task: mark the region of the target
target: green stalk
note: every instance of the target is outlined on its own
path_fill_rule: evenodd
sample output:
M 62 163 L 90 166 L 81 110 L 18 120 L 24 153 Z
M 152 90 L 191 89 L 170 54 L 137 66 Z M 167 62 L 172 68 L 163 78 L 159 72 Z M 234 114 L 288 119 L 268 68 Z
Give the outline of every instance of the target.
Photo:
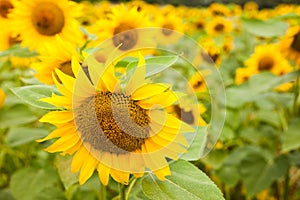
M 126 200 L 125 185 L 124 185 L 120 183 L 119 186 L 119 196 L 120 198 L 118 199 L 122 200 Z
M 106 200 L 106 186 L 101 183 L 101 180 L 100 183 L 100 189 L 99 200 Z
M 289 196 L 288 198 L 289 192 L 289 184 L 290 180 L 289 171 L 290 167 L 289 166 L 285 177 L 284 187 L 283 196 L 283 200 L 288 200 Z
M 294 113 L 296 116 L 299 112 L 298 104 L 299 92 L 299 80 L 300 78 L 297 78 L 296 80 L 294 90 L 295 88 L 294 95 L 294 100 L 293 104 L 294 103 L 293 105 Z

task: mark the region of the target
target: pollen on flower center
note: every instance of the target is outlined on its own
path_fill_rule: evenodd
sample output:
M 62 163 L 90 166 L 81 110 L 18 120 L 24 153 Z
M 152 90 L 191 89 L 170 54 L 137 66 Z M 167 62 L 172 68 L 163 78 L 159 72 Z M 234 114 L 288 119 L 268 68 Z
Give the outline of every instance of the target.
M 90 144 L 94 149 L 113 153 L 122 154 L 134 151 L 140 149 L 143 144 L 145 139 L 149 136 L 149 131 L 148 124 L 150 123 L 150 119 L 145 110 L 143 109 L 127 96 L 121 93 L 99 92 L 94 97 L 87 98 L 76 111 L 76 115 L 75 120 L 80 136 L 84 143 Z
M 2 0 L 4 1 L 0 1 L 0 14 L 3 18 L 7 18 L 7 16 L 9 12 L 9 10 L 13 8 L 13 6 L 9 0 Z
M 295 35 L 294 36 L 293 41 L 291 45 L 291 48 L 298 52 L 300 52 L 300 32 L 299 32 Z
M 64 26 L 65 22 L 63 11 L 53 3 L 49 2 L 42 2 L 35 7 L 31 16 L 31 20 L 34 27 L 40 34 L 48 36 L 52 36 L 61 32 Z
M 272 69 L 273 65 L 274 65 L 274 61 L 272 57 L 267 56 L 265 57 L 264 57 L 260 60 L 258 64 L 258 68 L 260 71 L 264 70 L 268 70 Z
M 136 45 L 138 39 L 138 35 L 136 30 L 132 29 L 132 27 L 131 27 L 126 24 L 121 24 L 117 27 L 116 27 L 113 34 L 114 34 L 113 39 L 113 43 L 116 47 L 122 44 L 119 48 L 120 49 L 125 51 L 130 49 Z M 125 31 L 127 32 L 124 32 Z

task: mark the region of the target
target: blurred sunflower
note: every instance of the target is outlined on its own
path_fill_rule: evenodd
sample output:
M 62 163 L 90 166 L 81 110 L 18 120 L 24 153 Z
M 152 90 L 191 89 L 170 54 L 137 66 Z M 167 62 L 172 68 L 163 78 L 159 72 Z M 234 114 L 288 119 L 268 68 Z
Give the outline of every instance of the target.
M 180 39 L 181 35 L 181 34 L 176 33 L 178 32 L 183 33 L 185 28 L 181 18 L 177 16 L 173 13 L 167 13 L 169 14 L 161 15 L 156 15 L 154 25 L 160 28 L 162 28 L 161 29 L 157 35 L 157 39 L 158 43 L 163 45 L 172 44 L 176 42 Z
M 85 76 L 78 62 L 72 62 L 72 68 L 76 78 L 66 75 L 59 70 L 55 70 L 63 85 L 59 84 L 54 78 L 56 85 L 63 96 L 54 95 L 43 100 L 65 110 L 50 112 L 41 118 L 40 122 L 47 122 L 56 125 L 57 129 L 39 142 L 59 137 L 46 151 L 51 152 L 61 152 L 65 154 L 75 154 L 71 166 L 72 172 L 80 171 L 78 183 L 83 184 L 93 173 L 96 168 L 100 179 L 104 185 L 108 185 L 109 175 L 119 183 L 128 184 L 129 175 L 133 174 L 138 177 L 142 176 L 146 168 L 152 170 L 159 179 L 163 180 L 171 173 L 166 158 L 177 159 L 179 154 L 185 152 L 187 143 L 181 132 L 194 132 L 193 128 L 175 117 L 162 110 L 163 107 L 168 107 L 177 101 L 177 95 L 171 90 L 169 85 L 157 83 L 151 83 L 149 79 L 145 79 L 146 71 L 144 58 L 140 55 L 138 66 L 124 87 L 115 76 L 114 65 L 110 65 L 100 73 L 100 66 L 88 65 L 91 81 Z
M 235 82 L 236 84 L 240 84 L 245 82 L 248 81 L 251 76 L 258 73 L 258 71 L 254 68 L 244 67 L 246 68 L 237 68 L 235 74 Z
M 3 107 L 5 100 L 6 95 L 5 94 L 3 90 L 3 89 L 0 88 L 0 108 Z
M 0 19 L 7 19 L 8 17 L 8 15 L 12 10 L 14 8 L 15 0 L 0 0 Z
M 300 26 L 292 26 L 287 30 L 286 34 L 281 40 L 279 46 L 281 51 L 284 56 L 288 58 L 293 60 L 296 64 L 300 64 Z
M 13 28 L 12 27 L 13 21 L 9 20 L 1 20 L 0 22 L 0 26 L 2 27 L 6 27 L 1 31 L 0 32 L 0 51 L 6 50 L 10 48 L 12 46 L 21 42 L 20 35 L 13 32 Z
M 207 24 L 206 29 L 208 34 L 213 36 L 223 34 L 230 33 L 233 29 L 233 27 L 232 22 L 222 17 L 215 17 Z
M 57 1 L 55 0 L 26 0 L 22 1 L 15 1 L 15 7 L 10 15 L 15 22 L 15 31 L 21 35 L 22 43 L 23 46 L 28 46 L 32 50 L 36 49 L 38 51 L 43 50 L 45 42 L 55 43 L 55 35 L 59 35 L 63 40 L 67 40 L 71 42 L 78 43 L 82 42 L 83 36 L 80 31 L 78 23 L 75 18 L 76 17 L 80 16 L 81 13 L 78 6 L 74 2 L 66 0 Z
M 40 62 L 38 62 L 32 63 L 31 67 L 36 70 L 36 72 L 35 77 L 40 81 L 46 84 L 52 85 L 54 82 L 52 78 L 52 74 L 54 73 L 56 77 L 60 81 L 56 74 L 55 73 L 55 68 L 59 69 L 64 73 L 70 76 L 75 77 L 71 68 L 71 63 L 72 57 L 77 55 L 76 49 L 76 45 L 73 44 L 66 41 L 63 41 L 57 34 L 55 44 L 49 43 L 48 42 L 45 46 L 45 50 L 39 57 Z M 79 58 L 76 59 L 79 60 Z
M 111 13 L 107 14 L 108 19 L 102 19 L 98 20 L 93 28 L 91 28 L 92 32 L 98 36 L 97 44 L 107 39 L 112 37 L 110 48 L 112 50 L 119 46 L 119 50 L 123 51 L 127 51 L 139 46 L 145 42 L 145 36 L 142 36 L 139 32 L 133 29 L 149 27 L 150 23 L 149 17 L 142 11 L 137 11 L 137 7 L 132 7 L 134 8 L 129 9 L 123 4 L 117 5 L 112 8 Z
M 196 92 L 194 93 L 203 92 L 207 91 L 207 89 L 205 81 L 201 75 L 200 73 L 196 73 L 190 78 L 188 87 L 187 88 L 188 93 L 191 93 L 189 94 Z
M 230 14 L 231 12 L 227 6 L 219 3 L 212 3 L 208 8 L 208 10 L 213 17 L 218 16 L 230 16 Z
M 274 74 L 277 75 L 282 75 L 292 71 L 292 68 L 287 60 L 283 57 L 278 48 L 278 47 L 272 44 L 268 44 L 266 45 L 256 46 L 255 48 L 255 52 L 251 55 L 249 59 L 245 61 L 245 65 L 250 68 L 253 68 L 254 72 L 256 70 L 259 72 L 265 71 L 269 71 Z

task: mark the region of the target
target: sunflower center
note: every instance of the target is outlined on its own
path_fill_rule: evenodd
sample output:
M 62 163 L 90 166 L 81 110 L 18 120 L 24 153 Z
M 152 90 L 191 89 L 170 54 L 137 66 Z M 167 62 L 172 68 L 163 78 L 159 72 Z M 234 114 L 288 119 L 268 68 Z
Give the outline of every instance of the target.
M 215 31 L 219 32 L 223 32 L 225 27 L 223 24 L 217 24 L 214 28 Z
M 58 6 L 53 3 L 49 2 L 42 2 L 36 6 L 33 11 L 31 18 L 32 23 L 34 27 L 40 34 L 48 36 L 52 36 L 61 32 L 64 26 L 65 21 L 63 12 Z
M 78 109 L 75 119 L 77 127 L 80 133 L 80 136 L 84 143 L 89 143 L 94 149 L 113 153 L 122 154 L 141 149 L 145 139 L 149 136 L 149 129 L 148 127 L 150 119 L 145 110 L 136 104 L 130 97 L 121 93 L 99 92 L 95 96 L 87 99 Z
M 272 68 L 274 64 L 274 61 L 272 57 L 268 56 L 265 56 L 267 57 L 263 57 L 259 62 L 258 65 L 258 69 L 261 71 L 273 69 Z
M 291 45 L 291 48 L 298 52 L 300 52 L 300 32 L 299 32 L 295 35 L 294 36 L 293 41 Z
M 118 48 L 124 51 L 128 50 L 135 46 L 137 42 L 138 38 L 138 36 L 137 31 L 133 29 L 134 28 L 127 24 L 120 24 L 119 26 L 115 28 L 113 33 L 114 35 L 113 39 L 113 43 L 117 48 L 121 43 L 122 45 Z
M 9 10 L 13 8 L 13 7 L 12 3 L 8 0 L 4 0 L 0 1 L 0 14 L 3 18 L 7 18 L 8 13 L 10 12 Z
M 162 31 L 163 34 L 167 36 L 171 35 L 173 31 L 172 31 L 174 28 L 172 24 L 169 23 L 165 24 L 161 27 L 164 28 Z

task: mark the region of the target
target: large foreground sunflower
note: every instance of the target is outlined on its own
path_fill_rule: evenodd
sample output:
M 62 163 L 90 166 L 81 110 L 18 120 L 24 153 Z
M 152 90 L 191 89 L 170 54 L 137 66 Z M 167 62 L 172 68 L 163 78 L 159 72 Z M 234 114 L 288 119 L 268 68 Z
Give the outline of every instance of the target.
M 59 138 L 45 150 L 49 152 L 61 152 L 65 154 L 74 154 L 71 167 L 72 172 L 80 171 L 78 183 L 83 184 L 93 173 L 96 168 L 100 179 L 104 185 L 108 185 L 109 175 L 117 181 L 123 184 L 127 184 L 131 173 L 138 177 L 142 176 L 146 169 L 153 171 L 158 178 L 162 180 L 171 173 L 166 158 L 177 159 L 178 155 L 186 151 L 187 143 L 181 132 L 194 132 L 192 127 L 166 112 L 164 108 L 171 106 L 174 102 L 178 101 L 177 94 L 171 90 L 169 85 L 160 83 L 151 83 L 149 79 L 145 79 L 146 71 L 144 58 L 140 55 L 138 66 L 125 83 L 116 78 L 113 64 L 109 65 L 105 70 L 94 62 L 88 62 L 89 79 L 85 74 L 78 62 L 72 61 L 72 69 L 76 78 L 66 75 L 56 68 L 56 73 L 61 81 L 62 85 L 54 78 L 56 85 L 63 96 L 55 94 L 51 97 L 43 100 L 54 105 L 62 110 L 50 112 L 41 118 L 40 122 L 46 122 L 56 125 L 56 129 L 43 139 L 38 141 L 41 142 L 55 138 Z
M 59 35 L 63 40 L 67 40 L 76 43 L 80 42 L 84 39 L 79 29 L 78 23 L 75 18 L 80 15 L 80 11 L 75 3 L 67 0 L 55 1 L 57 0 L 25 0 L 23 1 L 15 1 L 15 7 L 12 12 L 11 16 L 15 22 L 15 31 L 21 35 L 22 43 L 24 46 L 28 46 L 31 50 L 35 49 L 38 50 L 43 49 L 44 42 L 55 42 L 55 35 Z

